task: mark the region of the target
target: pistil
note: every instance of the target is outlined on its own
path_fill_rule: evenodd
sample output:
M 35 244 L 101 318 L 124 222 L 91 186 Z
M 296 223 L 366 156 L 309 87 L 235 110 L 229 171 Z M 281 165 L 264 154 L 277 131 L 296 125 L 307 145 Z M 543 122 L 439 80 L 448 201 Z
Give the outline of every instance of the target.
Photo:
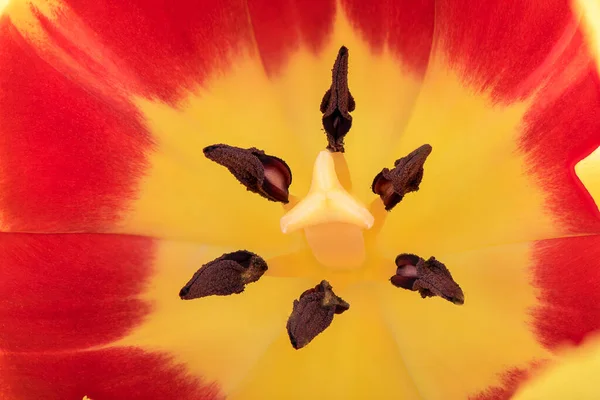
M 300 230 L 304 231 L 308 243 L 316 259 L 325 266 L 337 269 L 354 269 L 362 265 L 366 257 L 363 230 L 372 228 L 374 222 L 374 218 L 365 206 L 348 193 L 338 179 L 332 154 L 325 149 L 317 157 L 313 171 L 313 178 L 309 194 L 281 218 L 280 225 L 283 233 L 288 233 Z

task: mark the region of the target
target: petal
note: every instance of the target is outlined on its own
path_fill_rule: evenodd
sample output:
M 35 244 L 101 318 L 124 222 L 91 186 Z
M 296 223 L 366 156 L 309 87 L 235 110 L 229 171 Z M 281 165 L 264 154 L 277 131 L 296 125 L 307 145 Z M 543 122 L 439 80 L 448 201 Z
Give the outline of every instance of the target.
M 252 244 L 272 253 L 299 246 L 299 237 L 279 235 L 277 208 L 249 195 L 221 168 L 206 161 L 199 151 L 205 146 L 219 141 L 244 146 L 255 145 L 288 161 L 294 173 L 293 191 L 307 191 L 313 155 L 324 146 L 317 104 L 328 85 L 329 71 L 336 47 L 343 43 L 353 47 L 356 61 L 352 68 L 356 93 L 365 99 L 356 124 L 360 131 L 380 130 L 377 125 L 365 126 L 368 120 L 404 126 L 419 90 L 433 30 L 433 5 L 429 1 L 414 9 L 413 37 L 406 37 L 401 29 L 389 41 L 390 54 L 374 60 L 366 41 L 374 40 L 370 28 L 387 20 L 386 13 L 356 13 L 355 5 L 348 5 L 349 18 L 342 7 L 334 20 L 332 6 L 305 7 L 303 2 L 283 2 L 277 6 L 281 19 L 271 19 L 272 7 L 255 0 L 247 5 L 233 1 L 214 7 L 211 2 L 200 8 L 185 2 L 167 14 L 150 2 L 128 8 L 111 0 L 87 6 L 81 1 L 46 2 L 39 0 L 34 6 L 14 4 L 9 9 L 5 39 L 11 43 L 18 39 L 22 46 L 9 49 L 16 59 L 23 47 L 37 61 L 36 68 L 18 74 L 6 64 L 6 86 L 15 93 L 5 107 L 12 108 L 17 101 L 26 117 L 14 119 L 24 131 L 38 119 L 34 109 L 46 109 L 59 120 L 46 121 L 25 141 L 12 126 L 5 148 L 24 148 L 14 156 L 15 162 L 5 165 L 6 192 L 10 194 L 5 229 L 35 231 L 61 231 L 99 230 L 161 237 L 184 238 L 223 245 L 228 242 Z M 352 147 L 364 149 L 350 157 L 351 165 L 374 164 L 384 143 L 398 138 L 399 129 L 372 137 L 356 134 Z M 75 91 L 88 108 L 77 103 L 72 115 L 52 109 L 60 101 L 69 101 L 69 92 Z M 23 81 L 32 86 L 31 97 L 39 99 L 39 104 L 27 104 L 16 95 Z M 380 101 L 398 105 L 405 113 L 381 112 Z M 42 84 L 44 75 L 54 76 L 65 86 L 56 88 Z M 398 11 L 398 5 L 382 2 L 376 9 Z M 65 136 L 49 141 L 47 130 L 64 132 Z M 367 169 L 357 168 L 361 182 L 371 178 Z M 109 144 L 82 139 L 88 137 L 105 137 Z M 14 182 L 26 175 L 29 185 L 18 186 Z M 69 40 L 68 32 L 76 32 L 77 42 Z M 309 86 L 304 78 L 309 72 L 313 79 Z M 257 225 L 264 229 L 263 235 L 255 235 Z M 352 31 L 352 24 L 362 27 L 358 34 Z M 361 191 L 368 196 L 368 187 L 362 184 Z M 416 47 L 422 47 L 418 56 L 413 54 Z M 67 176 L 66 186 L 57 182 Z M 12 223 L 11 216 L 25 220 Z M 78 155 L 65 160 L 62 154 Z M 66 130 L 60 126 L 73 120 Z M 18 169 L 20 160 L 28 161 Z M 223 213 L 208 212 L 219 208 Z
M 0 300 L 0 351 L 58 351 L 102 345 L 123 337 L 136 325 L 140 323 L 151 310 L 150 304 L 139 296 L 151 277 L 155 247 L 154 241 L 146 238 L 96 234 L 50 235 L 2 233 L 0 237 L 0 252 L 2 260 L 0 267 L 0 293 L 6 294 Z
M 432 378 L 437 384 L 428 386 L 431 398 L 450 398 L 505 399 L 511 396 L 522 381 L 527 379 L 544 359 L 552 357 L 548 351 L 563 342 L 580 343 L 584 336 L 598 329 L 598 280 L 594 274 L 597 264 L 597 236 L 557 239 L 551 238 L 574 235 L 587 235 L 600 232 L 600 214 L 596 205 L 575 174 L 574 165 L 600 145 L 597 117 L 600 107 L 597 72 L 577 27 L 575 17 L 563 25 L 540 9 L 544 21 L 537 22 L 538 15 L 527 8 L 501 11 L 505 3 L 489 6 L 498 22 L 487 17 L 480 33 L 472 31 L 473 23 L 440 24 L 440 38 L 411 121 L 405 133 L 406 142 L 397 154 L 404 154 L 425 142 L 434 146 L 418 196 L 407 197 L 400 208 L 388 216 L 378 246 L 389 258 L 400 252 L 431 254 L 443 258 L 463 288 L 466 296 L 464 321 L 448 318 L 449 311 L 423 313 L 423 318 L 440 318 L 444 326 L 469 326 L 469 333 L 457 335 L 453 330 L 432 331 L 431 337 L 420 330 L 411 336 L 403 329 L 397 332 L 400 344 L 421 341 L 425 344 L 412 346 L 410 350 L 446 355 L 452 364 L 441 362 L 438 371 L 429 364 L 412 363 L 409 355 L 404 356 L 419 386 L 419 375 L 424 376 L 421 387 Z M 528 25 L 501 23 L 503 18 L 515 18 L 513 13 L 522 11 L 531 16 L 529 23 L 545 35 L 544 40 L 558 37 L 547 32 L 558 27 L 562 33 L 549 48 L 535 32 L 514 38 L 509 34 L 525 30 Z M 461 268 L 476 263 L 483 273 L 477 281 L 473 272 L 461 275 Z M 488 62 L 485 54 L 492 53 L 503 55 L 496 60 L 502 71 Z M 398 303 L 395 314 L 411 309 L 424 310 Z M 476 262 L 465 256 L 478 252 L 486 255 Z M 541 61 L 536 54 L 541 47 L 549 50 Z M 465 13 L 472 18 L 471 11 L 484 12 L 482 8 L 474 7 Z M 464 337 L 469 341 L 465 348 L 457 345 Z M 424 326 L 424 320 L 415 320 L 410 325 Z M 437 110 L 435 120 L 431 118 L 431 109 Z M 470 376 L 468 381 L 459 380 L 461 376 Z M 470 46 L 471 37 L 479 38 Z M 445 347 L 431 349 L 431 344 Z M 479 52 L 488 45 L 488 52 Z
M 450 14 L 459 19 L 450 29 L 441 23 L 437 32 L 439 40 L 411 120 L 403 135 L 403 144 L 395 149 L 396 158 L 425 143 L 432 144 L 433 150 L 425 166 L 424 178 L 418 193 L 407 197 L 388 217 L 379 239 L 379 246 L 389 258 L 400 252 L 441 254 L 503 244 L 580 234 L 600 232 L 600 211 L 573 171 L 575 164 L 599 146 L 600 83 L 593 62 L 578 31 L 569 27 L 578 20 L 569 13 L 562 15 L 558 6 L 552 9 L 561 16 L 549 15 L 537 24 L 539 16 L 528 8 L 538 3 L 523 1 L 523 8 L 503 9 L 505 2 L 489 3 L 496 19 L 480 16 L 487 28 L 478 33 L 451 10 L 440 8 L 440 15 Z M 535 26 L 549 40 L 558 35 L 567 43 L 536 44 L 541 37 L 536 32 L 519 37 L 513 49 L 503 35 L 525 33 L 528 26 Z M 507 75 L 488 63 L 486 55 L 493 50 L 502 55 L 499 65 L 516 73 Z M 538 46 L 547 50 L 550 66 L 541 65 L 533 52 L 526 50 Z M 478 35 L 481 45 L 496 43 L 485 53 L 468 46 L 471 35 Z M 518 16 L 528 18 L 515 25 L 504 23 Z M 466 38 L 456 50 L 451 44 L 458 41 L 455 37 Z M 485 7 L 471 7 L 465 15 L 471 15 L 471 8 L 482 11 Z M 549 29 L 558 29 L 560 35 L 548 34 Z M 491 73 L 498 78 L 481 78 Z M 508 32 L 501 28 L 509 24 Z M 466 31 L 455 32 L 462 26 Z M 431 110 L 436 110 L 434 119 Z
M 534 363 L 531 369 L 524 368 L 511 368 L 500 375 L 500 385 L 490 387 L 474 396 L 468 398 L 470 400 L 501 400 L 512 399 L 517 389 L 533 375 L 530 369 L 537 370 L 540 364 Z
M 573 19 L 570 0 L 550 0 L 542 4 L 534 0 L 515 0 L 510 2 L 499 0 L 474 4 L 467 0 L 441 0 L 436 3 L 436 33 L 440 40 L 440 46 L 437 50 L 443 53 L 449 65 L 456 71 L 478 92 L 488 92 L 496 101 L 514 101 L 530 94 L 550 70 L 559 55 L 568 45 L 573 35 L 578 21 Z
M 403 356 L 397 352 L 394 339 L 390 334 L 387 326 L 383 322 L 375 299 L 373 287 L 362 285 L 353 289 L 346 289 L 339 293 L 350 305 L 350 310 L 334 317 L 332 324 L 322 333 L 303 349 L 294 350 L 286 334 L 280 335 L 266 351 L 264 355 L 231 395 L 231 399 L 252 399 L 261 398 L 267 393 L 274 398 L 297 399 L 316 398 L 338 398 L 417 399 L 421 398 L 420 389 L 413 384 L 412 373 L 404 363 Z M 291 312 L 291 302 L 288 306 Z
M 519 400 L 560 398 L 593 399 L 600 397 L 600 390 L 595 381 L 600 365 L 600 349 L 598 337 L 596 336 L 587 340 L 585 344 L 580 348 L 565 350 L 557 361 L 539 373 L 521 389 L 515 395 L 514 399 Z
M 22 35 L 8 17 L 2 16 L 0 20 L 0 46 L 2 50 L 2 61 L 0 65 L 0 109 L 11 111 L 0 114 L 0 210 L 0 227 L 4 230 L 27 231 L 65 231 L 104 230 L 117 220 L 135 194 L 134 185 L 144 172 L 146 161 L 144 152 L 149 149 L 151 142 L 149 134 L 136 114 L 135 107 L 117 97 L 94 96 L 88 90 L 53 68 Z
M 461 286 L 465 294 L 465 304 L 460 307 L 449 307 L 447 303 L 438 299 L 422 299 L 412 293 L 385 286 L 380 295 L 385 315 L 395 336 L 403 358 L 424 398 L 471 398 L 481 400 L 506 399 L 548 360 L 554 358 L 553 351 L 565 344 L 580 344 L 585 336 L 600 329 L 599 300 L 600 287 L 597 272 L 600 268 L 598 252 L 600 235 L 488 247 L 484 249 L 440 256 Z
M 276 75 L 286 63 L 291 54 L 300 47 L 306 47 L 313 53 L 319 53 L 325 47 L 327 38 L 330 33 L 334 23 L 336 11 L 335 1 L 331 0 L 322 1 L 317 5 L 309 0 L 283 0 L 276 2 L 268 0 L 248 0 L 246 5 L 252 33 L 263 67 L 268 75 Z
M 536 243 L 532 252 L 534 278 L 533 283 L 539 290 L 539 303 L 534 312 L 536 332 L 543 344 L 551 348 L 566 344 L 580 344 L 587 335 L 600 329 L 600 235 L 595 235 L 555 240 L 546 240 Z
M 108 348 L 108 349 L 71 353 L 44 354 L 40 353 L 3 354 L 0 358 L 0 391 L 4 398 L 19 399 L 32 399 L 41 398 L 49 400 L 80 399 L 87 395 L 90 399 L 118 400 L 123 399 L 133 400 L 170 399 L 203 400 L 215 400 L 223 398 L 216 385 L 186 375 L 184 368 L 180 365 L 173 363 L 172 359 L 164 354 L 143 352 L 139 349 L 124 347 Z
M 190 94 L 178 108 L 146 100 L 137 103 L 147 120 L 158 144 L 158 151 L 151 156 L 151 173 L 143 182 L 140 196 L 120 229 L 125 232 L 157 234 L 161 232 L 170 237 L 182 237 L 219 245 L 234 243 L 256 246 L 274 254 L 277 250 L 300 246 L 299 236 L 281 236 L 276 221 L 280 216 L 277 206 L 247 193 L 231 178 L 226 170 L 198 157 L 198 149 L 220 142 L 246 147 L 255 146 L 285 160 L 291 168 L 293 177 L 291 193 L 302 196 L 309 188 L 313 158 L 325 145 L 318 105 L 324 92 L 329 85 L 331 64 L 341 42 L 352 48 L 351 91 L 365 100 L 355 113 L 357 133 L 379 130 L 378 124 L 402 127 L 408 119 L 411 107 L 418 93 L 422 75 L 403 64 L 397 55 L 386 54 L 381 58 L 375 58 L 363 41 L 352 30 L 349 22 L 340 11 L 325 48 L 315 58 L 307 44 L 300 48 L 276 74 L 265 74 L 263 59 L 251 54 L 239 54 L 231 68 L 207 81 L 198 93 Z M 385 143 L 399 138 L 400 129 L 392 131 L 382 131 L 380 135 L 357 134 L 347 140 L 353 149 L 348 152 L 348 163 L 361 183 L 372 180 L 369 170 L 362 165 L 379 165 L 378 156 Z M 396 105 L 404 112 L 382 113 L 381 101 Z M 364 199 L 370 199 L 368 184 L 356 188 Z M 205 213 L 207 209 L 224 211 L 217 213 Z M 262 235 L 253 234 L 260 225 Z M 161 204 L 174 204 L 166 208 Z
M 285 332 L 286 322 L 290 312 L 293 299 L 313 283 L 305 279 L 286 279 L 263 276 L 256 282 L 247 285 L 243 293 L 229 296 L 212 296 L 196 300 L 182 301 L 178 295 L 180 289 L 201 265 L 223 254 L 237 249 L 208 246 L 179 242 L 163 241 L 158 245 L 155 268 L 156 273 L 148 284 L 144 297 L 154 305 L 153 313 L 127 337 L 118 343 L 125 346 L 135 346 L 150 350 L 158 349 L 172 355 L 177 362 L 184 363 L 189 372 L 218 383 L 223 392 L 227 394 L 240 382 L 274 340 Z M 269 268 L 272 262 L 267 259 Z M 289 268 L 297 267 L 290 263 Z
M 560 354 L 564 346 L 581 345 L 584 339 L 589 337 L 590 333 L 597 332 L 600 327 L 600 311 L 598 295 L 600 287 L 600 280 L 597 276 L 600 244 L 600 236 L 595 236 L 546 240 L 531 244 L 530 256 L 534 261 L 532 268 L 535 273 L 534 283 L 537 289 L 537 305 L 528 311 L 528 316 L 534 316 L 529 330 L 535 332 L 539 342 L 546 347 Z M 511 398 L 524 383 L 545 369 L 548 360 L 534 360 L 529 365 L 510 368 L 498 376 L 500 381 L 480 392 L 473 398 L 477 400 L 494 400 Z M 590 348 L 585 343 L 584 348 Z M 534 387 L 538 386 L 535 380 Z
M 423 299 L 416 293 L 398 289 L 388 285 L 379 289 L 379 297 L 384 315 L 393 333 L 404 361 L 423 398 L 432 399 L 466 399 L 492 386 L 503 384 L 500 373 L 509 367 L 527 369 L 530 363 L 546 359 L 550 355 L 535 335 L 531 310 L 536 304 L 537 291 L 529 284 L 530 274 L 529 270 L 532 246 L 527 244 L 512 244 L 454 254 L 439 255 L 465 293 L 465 305 L 455 306 L 439 298 Z
M 1 106 L 15 111 L 2 117 L 3 134 L 0 149 L 3 153 L 0 178 L 3 194 L 0 203 L 2 230 L 48 232 L 111 231 L 161 237 L 210 238 L 215 242 L 231 240 L 242 243 L 251 237 L 272 251 L 292 245 L 295 239 L 279 235 L 278 212 L 261 203 L 263 213 L 249 213 L 237 197 L 246 193 L 226 174 L 214 176 L 209 168 L 215 167 L 202 156 L 202 143 L 191 147 L 184 134 L 177 137 L 184 148 L 192 150 L 192 166 L 165 145 L 158 133 L 150 133 L 148 121 L 140 112 L 139 103 L 153 103 L 132 96 L 147 94 L 133 72 L 125 66 L 127 60 L 119 58 L 110 46 L 98 40 L 87 21 L 82 22 L 75 10 L 63 5 L 57 11 L 53 8 L 23 8 L 17 4 L 9 9 L 11 18 L 3 18 L 1 40 L 7 43 L 4 61 L 0 67 Z M 265 219 L 270 218 L 274 240 L 269 242 L 254 233 Z M 234 209 L 219 216 L 211 211 L 218 205 L 223 209 L 228 205 Z M 202 138 L 205 144 L 224 139 L 213 134 Z M 65 34 L 72 31 L 80 33 L 76 43 L 66 38 Z M 221 189 L 221 181 L 228 182 L 231 193 Z M 26 59 L 27 68 L 13 68 Z M 111 9 L 106 5 L 98 14 L 106 13 Z M 222 205 L 216 197 L 231 201 Z M 200 158 L 200 169 L 193 165 Z
M 342 7 L 352 24 L 369 44 L 371 50 L 379 53 L 388 50 L 402 59 L 403 64 L 408 65 L 416 74 L 423 74 L 427 68 L 432 44 L 434 22 L 435 4 L 434 0 L 421 0 L 417 1 L 405 0 L 384 0 L 367 2 L 359 0 L 342 0 Z

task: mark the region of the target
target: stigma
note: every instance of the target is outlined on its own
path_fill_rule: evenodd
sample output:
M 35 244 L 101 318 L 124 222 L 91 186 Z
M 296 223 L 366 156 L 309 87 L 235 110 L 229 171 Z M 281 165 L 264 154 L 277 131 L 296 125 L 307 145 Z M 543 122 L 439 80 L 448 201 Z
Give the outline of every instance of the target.
M 374 217 L 364 205 L 347 192 L 340 182 L 335 169 L 335 163 L 330 151 L 322 150 L 317 157 L 314 166 L 311 186 L 308 195 L 280 219 L 280 226 L 283 233 L 289 233 L 302 230 L 313 254 L 319 263 L 327 267 L 338 269 L 355 269 L 363 265 L 366 255 L 363 231 L 372 227 L 374 223 Z

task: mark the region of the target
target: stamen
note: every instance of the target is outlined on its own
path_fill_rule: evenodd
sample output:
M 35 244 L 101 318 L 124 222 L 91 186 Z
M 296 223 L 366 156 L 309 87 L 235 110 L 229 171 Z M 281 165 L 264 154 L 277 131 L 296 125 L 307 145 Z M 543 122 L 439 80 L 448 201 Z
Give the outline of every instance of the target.
M 326 149 L 318 154 L 314 167 L 312 184 L 308 195 L 279 220 L 282 233 L 289 233 L 300 229 L 304 229 L 308 243 L 318 261 L 327 266 L 339 268 L 354 268 L 362 264 L 366 256 L 362 230 L 371 228 L 374 223 L 374 219 L 370 212 L 344 189 L 338 179 L 332 154 Z
M 340 314 L 349 309 L 350 305 L 334 293 L 331 286 L 327 281 L 323 280 L 319 285 L 302 293 L 299 300 L 294 300 L 293 306 L 293 310 L 287 322 L 287 330 L 292 346 L 296 349 L 302 348 L 312 341 L 315 337 L 325 330 L 333 321 L 334 314 Z
M 222 256 L 204 265 L 197 271 L 186 285 L 180 290 L 179 295 L 182 300 L 189 300 L 214 295 L 224 296 L 234 294 L 238 294 L 244 291 L 245 285 L 256 281 L 267 271 L 268 267 L 265 261 L 257 255 L 248 251 L 242 250 L 231 253 L 223 254 Z
M 375 178 L 372 185 L 372 192 L 380 196 L 388 212 L 399 203 L 407 193 L 417 191 L 422 180 L 424 171 L 423 166 L 432 149 L 431 145 L 425 144 L 404 157 L 395 161 L 395 167 L 391 170 L 384 168 Z
M 327 90 L 323 98 L 320 106 L 320 110 L 323 114 L 322 122 L 327 135 L 328 141 L 327 149 L 333 152 L 344 152 L 344 138 L 350 129 L 352 124 L 352 117 L 349 113 L 355 110 L 355 102 L 348 88 L 348 49 L 343 46 L 340 49 L 332 70 L 332 83 L 330 89 Z
M 454 280 L 451 274 L 444 264 L 431 257 L 426 261 L 421 257 L 411 254 L 399 254 L 395 261 L 397 268 L 396 274 L 389 279 L 394 286 L 410 290 L 417 291 L 421 294 L 422 298 L 439 296 L 455 304 L 460 305 L 464 304 L 464 295 L 461 288 Z
M 245 186 L 247 190 L 256 193 L 269 200 L 277 202 L 288 203 L 289 192 L 288 190 L 292 180 L 292 175 L 289 166 L 281 159 L 266 154 L 261 150 L 254 148 L 244 149 L 223 144 L 217 144 L 206 147 L 203 151 L 206 157 L 215 162 L 228 168 L 237 180 Z

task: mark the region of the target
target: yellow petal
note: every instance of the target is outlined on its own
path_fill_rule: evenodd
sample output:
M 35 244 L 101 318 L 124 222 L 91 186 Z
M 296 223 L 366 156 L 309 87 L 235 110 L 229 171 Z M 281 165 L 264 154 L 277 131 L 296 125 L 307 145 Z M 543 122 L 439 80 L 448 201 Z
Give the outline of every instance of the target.
M 529 267 L 531 246 L 526 244 L 514 244 L 455 254 L 441 255 L 436 257 L 445 264 L 464 291 L 465 303 L 461 306 L 456 306 L 438 297 L 423 299 L 417 293 L 395 288 L 387 284 L 377 291 L 385 317 L 397 341 L 400 352 L 416 385 L 420 387 L 423 398 L 432 399 L 464 399 L 500 382 L 500 372 L 513 367 L 527 367 L 532 361 L 546 358 L 549 354 L 537 340 L 531 328 L 531 307 L 536 304 L 536 293 L 530 285 Z
M 350 303 L 350 310 L 334 317 L 332 324 L 308 345 L 300 350 L 293 349 L 286 334 L 282 333 L 271 345 L 264 355 L 231 395 L 232 399 L 253 399 L 266 398 L 291 400 L 312 398 L 335 399 L 421 399 L 420 388 L 415 386 L 411 377 L 412 373 L 404 363 L 403 354 L 399 353 L 394 339 L 383 322 L 371 287 L 363 286 L 345 290 L 341 294 L 334 285 L 334 291 Z
M 201 265 L 223 254 L 237 249 L 206 246 L 183 242 L 161 241 L 154 265 L 157 272 L 150 284 L 146 296 L 154 304 L 154 311 L 141 326 L 117 344 L 138 346 L 148 350 L 162 350 L 170 353 L 179 362 L 184 362 L 190 372 L 203 377 L 208 381 L 216 381 L 224 392 L 230 392 L 253 366 L 275 339 L 284 331 L 294 296 L 311 286 L 312 282 L 300 279 L 261 277 L 259 281 L 248 285 L 242 295 L 214 296 L 186 301 L 179 299 L 178 292 Z
M 279 229 L 279 218 L 284 214 L 281 206 L 246 190 L 227 169 L 205 158 L 201 150 L 208 145 L 222 143 L 245 148 L 256 147 L 271 155 L 284 159 L 292 169 L 293 179 L 292 191 L 303 182 L 304 160 L 301 152 L 288 150 L 296 147 L 293 137 L 286 128 L 288 122 L 278 113 L 273 113 L 278 107 L 278 100 L 269 89 L 271 85 L 255 57 L 241 55 L 239 61 L 225 77 L 217 76 L 197 94 L 190 94 L 179 110 L 157 102 L 139 100 L 138 105 L 147 118 L 158 147 L 150 157 L 151 169 L 142 184 L 139 198 L 118 231 L 163 237 L 189 239 L 218 245 L 231 244 L 252 248 L 257 251 L 283 253 L 300 244 L 298 235 L 282 235 Z M 258 91 L 262 94 L 249 108 L 246 103 Z M 259 131 L 266 134 L 257 135 Z
M 529 107 L 528 101 L 509 105 L 493 104 L 487 95 L 474 93 L 465 87 L 456 74 L 447 70 L 440 59 L 432 62 L 411 119 L 404 133 L 402 144 L 395 148 L 393 157 L 389 158 L 383 166 L 392 167 L 394 158 L 400 158 L 426 142 L 434 148 L 424 167 L 424 176 L 418 192 L 406 195 L 402 202 L 388 215 L 379 238 L 379 248 L 390 258 L 401 252 L 436 254 L 468 250 L 509 243 L 514 243 L 561 236 L 564 232 L 546 209 L 544 193 L 533 177 L 528 176 L 524 156 L 519 151 L 518 139 L 524 116 Z M 435 118 L 432 118 L 431 110 L 435 110 Z

